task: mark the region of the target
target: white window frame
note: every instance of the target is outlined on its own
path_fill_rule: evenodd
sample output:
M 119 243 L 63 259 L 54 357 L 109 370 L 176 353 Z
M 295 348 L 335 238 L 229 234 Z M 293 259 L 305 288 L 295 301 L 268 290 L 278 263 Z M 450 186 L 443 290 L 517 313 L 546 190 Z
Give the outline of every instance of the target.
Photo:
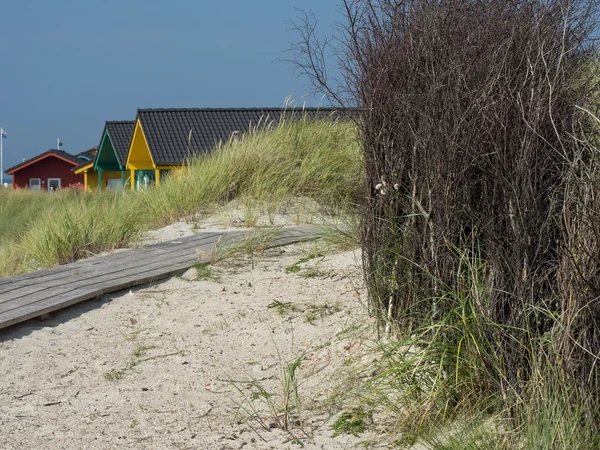
M 30 190 L 41 190 L 41 178 L 30 178 L 29 181 L 28 185 Z M 37 180 L 38 183 L 36 187 L 32 187 L 32 184 L 31 184 L 33 180 Z
M 50 193 L 51 181 L 57 180 L 58 182 L 58 186 L 56 190 L 60 190 L 62 186 L 61 179 L 62 178 L 48 178 L 47 183 L 47 189 Z

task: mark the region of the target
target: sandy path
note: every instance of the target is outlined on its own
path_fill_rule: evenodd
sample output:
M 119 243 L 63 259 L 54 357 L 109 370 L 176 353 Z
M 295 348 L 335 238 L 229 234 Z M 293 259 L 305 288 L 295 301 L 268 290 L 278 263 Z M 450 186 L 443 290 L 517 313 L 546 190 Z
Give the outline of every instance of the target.
M 286 273 L 285 268 L 297 262 L 314 244 L 276 249 L 254 261 L 254 268 L 247 258 L 221 263 L 213 271 L 220 279 L 189 281 L 196 273 L 193 269 L 183 278 L 173 278 L 150 287 L 110 295 L 67 309 L 43 322 L 33 320 L 0 332 L 0 449 L 156 449 L 303 448 L 294 439 L 301 441 L 305 448 L 349 448 L 360 439 L 345 435 L 332 437 L 330 413 L 336 408 L 325 401 L 335 383 L 336 370 L 356 349 L 348 335 L 338 333 L 365 319 L 358 251 L 311 259 L 299 273 Z M 262 430 L 259 423 L 236 415 L 236 407 L 253 392 L 246 383 L 238 383 L 241 393 L 227 380 L 255 379 L 279 400 L 281 366 L 286 361 L 291 361 L 305 352 L 305 359 L 299 371 L 303 426 L 294 425 L 290 434 L 277 429 Z M 266 409 L 259 414 L 267 426 L 275 420 Z M 282 305 L 282 315 L 273 306 L 275 301 Z

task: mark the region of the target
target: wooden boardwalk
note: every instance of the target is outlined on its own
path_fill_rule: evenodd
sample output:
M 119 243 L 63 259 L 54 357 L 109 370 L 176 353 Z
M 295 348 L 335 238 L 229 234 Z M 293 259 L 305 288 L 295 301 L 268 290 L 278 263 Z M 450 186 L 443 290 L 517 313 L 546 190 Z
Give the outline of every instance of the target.
M 185 271 L 197 263 L 210 261 L 215 246 L 226 248 L 243 239 L 260 239 L 260 232 L 255 232 L 254 238 L 250 237 L 252 232 L 236 231 L 215 233 L 204 232 L 191 236 L 99 257 L 95 257 L 56 267 L 6 278 L 0 278 L 0 329 L 58 310 L 83 301 L 100 297 L 104 294 L 163 279 Z M 315 238 L 319 232 L 313 228 L 294 228 L 279 231 L 274 239 L 269 239 L 265 247 L 274 247 Z

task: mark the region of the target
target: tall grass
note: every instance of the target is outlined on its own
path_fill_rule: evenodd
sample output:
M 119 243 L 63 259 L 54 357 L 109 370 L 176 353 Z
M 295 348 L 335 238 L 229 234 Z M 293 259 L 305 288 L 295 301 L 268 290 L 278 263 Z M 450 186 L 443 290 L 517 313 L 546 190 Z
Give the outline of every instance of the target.
M 50 211 L 58 206 L 69 202 L 78 193 L 71 191 L 62 191 L 55 194 L 57 195 L 48 195 L 44 192 L 23 190 L 14 191 L 9 189 L 0 189 L 0 248 L 4 247 L 18 239 L 21 235 L 40 219 L 46 212 Z
M 240 139 L 223 144 L 213 153 L 199 157 L 187 167 L 174 172 L 162 182 L 160 187 L 139 192 L 100 192 L 89 194 L 67 190 L 53 194 L 25 191 L 0 190 L 0 276 L 61 264 L 126 245 L 146 230 L 171 223 L 191 215 L 201 215 L 213 212 L 226 202 L 239 198 L 246 205 L 272 211 L 296 196 L 307 197 L 330 212 L 354 207 L 362 189 L 361 160 L 354 127 L 349 123 L 303 120 L 284 120 L 268 129 L 252 130 Z
M 424 323 L 407 333 L 403 330 L 389 331 L 392 336 L 374 340 L 372 364 L 366 367 L 359 363 L 352 378 L 353 386 L 344 393 L 351 407 L 356 407 L 356 401 L 368 413 L 383 412 L 392 425 L 388 426 L 390 440 L 395 441 L 397 448 L 411 448 L 416 443 L 426 449 L 585 449 L 600 448 L 600 432 L 589 404 L 593 399 L 578 390 L 560 362 L 556 336 L 567 332 L 561 317 L 557 317 L 554 311 L 538 309 L 537 313 L 546 317 L 551 324 L 551 332 L 531 341 L 524 350 L 531 358 L 531 373 L 512 374 L 522 385 L 511 390 L 499 390 L 497 386 L 508 377 L 496 345 L 488 336 L 512 334 L 509 326 L 492 322 L 485 309 L 493 284 L 493 272 L 480 253 L 472 249 L 467 251 L 452 247 L 451 251 L 459 261 L 454 280 L 441 280 L 429 274 L 437 288 L 438 296 L 421 300 L 431 306 L 441 302 L 450 306 L 435 322 Z
M 364 186 L 360 153 L 356 139 L 356 129 L 349 123 L 337 123 L 328 121 L 284 120 L 270 131 L 251 131 L 240 140 L 234 140 L 222 145 L 215 153 L 198 157 L 178 176 L 170 176 L 158 190 L 145 193 L 146 206 L 161 223 L 168 223 L 193 213 L 214 211 L 217 206 L 239 197 L 270 207 L 299 196 L 308 197 L 329 208 L 346 209 L 357 203 Z
M 99 252 L 123 246 L 138 236 L 145 227 L 148 218 L 138 206 L 133 195 L 128 192 L 102 192 L 94 195 L 73 195 L 69 202 L 58 205 L 47 214 L 47 221 L 29 229 L 22 238 L 18 248 L 28 257 L 22 262 L 29 268 L 61 264 L 93 255 Z

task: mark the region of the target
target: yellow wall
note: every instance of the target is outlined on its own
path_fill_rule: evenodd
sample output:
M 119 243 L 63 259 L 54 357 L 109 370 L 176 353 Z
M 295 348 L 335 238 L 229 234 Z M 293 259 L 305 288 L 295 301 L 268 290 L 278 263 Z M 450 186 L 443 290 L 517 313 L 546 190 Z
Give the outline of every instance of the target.
M 98 173 L 92 169 L 88 169 L 84 174 L 84 177 L 86 182 L 85 191 L 88 192 L 92 192 L 97 190 L 98 188 Z
M 97 189 L 98 180 L 97 177 L 97 173 L 93 169 L 93 161 L 91 163 L 85 166 L 81 167 L 73 173 L 78 174 L 82 174 L 84 177 L 84 191 L 89 192 L 93 191 Z
M 137 119 L 134 134 L 132 138 L 126 164 L 126 168 L 128 171 L 133 170 L 155 170 L 156 168 L 151 155 L 140 121 Z

